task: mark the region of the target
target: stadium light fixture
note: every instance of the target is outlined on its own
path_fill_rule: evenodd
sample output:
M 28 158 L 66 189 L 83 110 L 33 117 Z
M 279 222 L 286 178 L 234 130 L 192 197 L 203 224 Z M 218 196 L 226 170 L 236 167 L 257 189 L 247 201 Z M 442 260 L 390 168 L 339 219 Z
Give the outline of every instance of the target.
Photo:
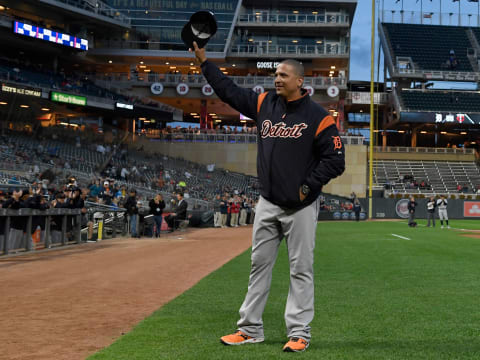
M 196 67 L 192 66 L 191 68 L 190 66 L 190 70 L 196 70 Z
M 422 131 L 419 133 L 424 134 L 428 133 L 426 132 L 428 131 Z
M 4 101 L 0 102 L 0 105 L 7 105 L 7 102 L 2 102 Z
M 223 121 L 221 119 L 217 119 L 216 121 L 215 119 L 215 123 L 219 123 Z
M 316 11 L 312 11 L 313 16 L 314 15 L 317 15 L 319 13 Z
M 165 62 L 165 65 L 169 65 L 170 63 L 169 62 Z
M 470 144 L 477 144 L 475 143 L 477 142 L 474 141 L 470 142 Z
M 218 114 L 214 113 L 209 113 L 208 115 L 212 116 L 216 116 Z
M 292 40 L 292 43 L 298 43 L 298 40 Z
M 190 115 L 194 116 L 199 114 L 197 113 L 192 113 L 194 112 L 190 113 Z
M 467 133 L 468 132 L 463 132 L 463 131 L 459 133 L 462 135 L 466 135 Z
M 317 40 L 316 42 L 317 44 L 321 44 L 322 42 L 322 40 Z
M 112 64 L 112 60 L 109 60 L 108 63 L 111 64 Z
M 227 75 L 228 75 L 228 72 L 227 71 L 223 71 L 224 74 Z
M 194 66 L 194 63 L 192 62 L 191 61 L 190 66 Z
M 5 9 L 5 7 L 1 5 L 0 6 L 0 11 L 6 10 Z
M 443 134 L 447 134 L 447 132 L 446 131 L 442 131 L 439 133 Z
M 360 113 L 363 113 L 363 109 L 360 109 Z
M 268 40 L 268 43 L 272 43 L 272 40 Z
M 232 64 L 232 67 L 236 67 L 236 64 Z
M 151 72 L 151 69 L 144 69 L 144 72 Z
M 332 65 L 330 68 L 330 69 L 335 70 L 336 68 L 336 66 Z
M 294 10 L 293 12 L 294 14 L 298 14 L 300 12 L 298 10 Z
M 246 120 L 240 120 L 240 123 L 246 123 Z
M 261 13 L 260 12 L 256 12 L 255 15 L 261 15 Z
M 144 121 L 147 119 L 144 117 L 139 118 L 140 121 Z
M 171 66 L 168 68 L 172 69 L 176 69 L 176 66 Z
M 140 61 L 140 64 L 143 65 L 145 63 L 142 61 Z
M 50 111 L 50 109 L 48 108 L 41 108 L 42 111 Z
M 29 105 L 20 105 L 21 108 L 29 108 Z
M 250 42 L 253 42 L 253 38 L 251 38 L 247 40 Z
M 405 133 L 405 131 L 403 130 L 398 130 L 398 133 Z
M 139 68 L 143 68 L 142 69 L 146 68 L 146 65 L 140 65 Z
M 222 71 L 225 71 L 227 69 L 224 67 L 220 67 L 221 72 Z

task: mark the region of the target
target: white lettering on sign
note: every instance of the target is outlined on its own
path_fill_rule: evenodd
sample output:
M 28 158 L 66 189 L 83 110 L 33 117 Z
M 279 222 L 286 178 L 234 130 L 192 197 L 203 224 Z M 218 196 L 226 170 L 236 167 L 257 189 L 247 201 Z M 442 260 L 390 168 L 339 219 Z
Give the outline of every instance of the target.
M 281 63 L 279 62 L 257 62 L 257 69 L 276 69 L 276 67 Z

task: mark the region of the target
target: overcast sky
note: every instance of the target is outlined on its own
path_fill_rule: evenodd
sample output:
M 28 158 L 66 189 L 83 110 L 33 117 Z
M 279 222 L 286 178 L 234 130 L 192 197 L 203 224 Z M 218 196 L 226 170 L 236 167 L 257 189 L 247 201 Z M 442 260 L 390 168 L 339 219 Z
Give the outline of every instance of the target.
M 371 0 L 358 0 L 357 6 L 351 31 L 350 80 L 370 80 L 370 75 L 371 11 Z M 410 16 L 412 11 L 420 13 L 421 9 L 421 3 L 423 3 L 423 14 L 433 12 L 438 14 L 440 11 L 440 0 L 403 0 L 403 6 L 405 17 Z M 462 17 L 462 25 L 468 25 L 468 20 L 470 19 L 470 25 L 477 26 L 478 3 L 465 0 L 460 0 L 460 6 Z M 443 16 L 443 22 L 446 26 L 450 20 L 457 22 L 458 18 L 459 3 L 451 0 L 443 0 L 441 4 Z M 392 14 L 391 10 L 395 10 L 395 15 L 398 16 L 399 12 L 402 8 L 402 1 L 388 0 L 384 0 L 383 4 L 387 14 L 384 21 L 390 22 L 392 18 Z M 376 0 L 376 15 L 377 19 L 379 15 L 378 8 L 382 6 L 382 0 Z M 378 32 L 376 38 L 377 43 L 376 48 L 378 48 Z M 429 23 L 430 19 L 425 19 L 425 23 Z M 450 18 L 449 13 L 454 13 Z M 470 18 L 467 14 L 473 15 Z

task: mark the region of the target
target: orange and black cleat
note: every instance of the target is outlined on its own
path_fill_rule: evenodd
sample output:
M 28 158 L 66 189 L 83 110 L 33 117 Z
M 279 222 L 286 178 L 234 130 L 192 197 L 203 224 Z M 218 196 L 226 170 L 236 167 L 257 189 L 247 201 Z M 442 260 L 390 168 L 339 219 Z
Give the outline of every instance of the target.
M 254 343 L 263 342 L 265 338 L 261 337 L 253 337 L 249 336 L 241 331 L 237 331 L 236 333 L 224 336 L 220 339 L 223 344 L 228 345 L 241 345 L 249 343 Z
M 292 337 L 285 345 L 283 348 L 284 353 L 285 352 L 301 352 L 305 351 L 308 347 L 309 346 L 309 342 L 301 338 L 296 337 Z

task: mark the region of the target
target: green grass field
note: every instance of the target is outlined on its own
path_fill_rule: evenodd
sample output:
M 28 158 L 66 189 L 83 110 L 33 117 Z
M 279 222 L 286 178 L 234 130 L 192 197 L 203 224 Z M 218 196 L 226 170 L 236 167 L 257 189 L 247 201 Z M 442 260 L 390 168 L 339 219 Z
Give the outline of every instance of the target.
M 204 279 L 191 289 L 160 309 L 111 346 L 92 356 L 91 360 L 110 359 L 277 359 L 297 357 L 311 359 L 480 359 L 480 240 L 461 236 L 458 231 L 437 228 L 408 228 L 405 222 L 326 222 L 318 224 L 315 263 L 315 318 L 312 324 L 312 342 L 305 354 L 282 353 L 281 349 L 286 340 L 283 316 L 288 288 L 288 261 L 284 242 L 277 260 L 269 299 L 264 315 L 265 343 L 231 347 L 220 345 L 219 337 L 235 330 L 238 312 L 247 288 L 250 262 L 250 250 L 244 253 Z M 451 227 L 480 230 L 480 221 L 452 221 Z M 399 235 L 411 240 L 404 240 L 391 234 Z

